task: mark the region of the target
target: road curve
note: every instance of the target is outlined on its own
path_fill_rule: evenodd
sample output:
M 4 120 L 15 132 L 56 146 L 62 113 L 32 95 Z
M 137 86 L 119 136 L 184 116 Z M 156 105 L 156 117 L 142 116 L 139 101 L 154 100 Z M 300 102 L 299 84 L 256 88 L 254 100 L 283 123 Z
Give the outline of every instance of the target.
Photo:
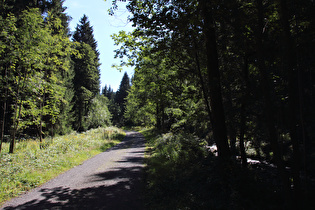
M 135 209 L 139 210 L 144 209 L 143 198 L 144 185 L 143 178 L 144 159 L 145 145 L 144 138 L 140 133 L 127 131 L 126 136 L 123 142 L 104 152 L 86 161 L 82 164 L 72 169 L 49 181 L 40 187 L 37 188 L 7 202 L 0 208 L 5 210 L 18 209 L 41 209 L 88 209 L 111 209 L 115 210 L 122 209 Z

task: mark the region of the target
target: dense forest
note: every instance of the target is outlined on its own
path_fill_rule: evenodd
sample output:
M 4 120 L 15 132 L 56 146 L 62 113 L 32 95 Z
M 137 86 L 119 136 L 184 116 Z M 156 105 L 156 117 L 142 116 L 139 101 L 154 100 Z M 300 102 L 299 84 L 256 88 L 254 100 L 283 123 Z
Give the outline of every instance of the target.
M 17 139 L 32 137 L 38 137 L 41 142 L 44 137 L 68 133 L 72 130 L 81 132 L 90 129 L 111 124 L 111 116 L 107 106 L 109 102 L 105 96 L 100 94 L 100 69 L 99 54 L 96 41 L 93 34 L 93 28 L 90 23 L 87 16 L 83 15 L 74 32 L 70 32 L 68 24 L 71 19 L 66 13 L 66 9 L 63 5 L 64 0 L 14 1 L 1 1 L 0 32 L 0 69 L 1 73 L 0 78 L 0 96 L 1 112 L 0 116 L 1 128 L 1 135 L 0 152 L 3 141 L 10 141 L 10 153 L 14 153 L 14 146 Z
M 153 127 L 162 134 L 152 146 L 152 159 L 148 163 L 149 188 L 153 197 L 167 199 L 163 202 L 150 200 L 153 209 L 256 209 L 307 209 L 314 202 L 311 196 L 315 189 L 315 99 L 314 95 L 315 51 L 315 2 L 308 0 L 223 0 L 167 0 L 129 0 L 127 6 L 135 30 L 129 33 L 122 31 L 112 36 L 117 48 L 115 57 L 121 59 L 121 66 L 132 66 L 136 69 L 131 79 L 126 72 L 116 93 L 109 85 L 100 90 L 100 71 L 99 52 L 88 17 L 83 15 L 74 32 L 70 32 L 68 24 L 71 18 L 67 14 L 62 0 L 9 0 L 0 2 L 0 111 L 1 133 L 0 152 L 2 141 L 10 142 L 10 153 L 14 153 L 14 145 L 17 140 L 29 136 L 37 136 L 41 142 L 44 137 L 67 133 L 73 130 L 80 132 L 106 125 Z M 114 0 L 109 14 L 115 14 L 119 1 Z
M 122 58 L 121 65 L 131 65 L 136 67 L 126 104 L 124 116 L 125 121 L 137 125 L 145 126 L 152 125 L 164 133 L 172 133 L 172 137 L 166 136 L 158 143 L 165 146 L 165 166 L 172 157 L 175 158 L 173 168 L 177 166 L 182 173 L 172 180 L 177 183 L 189 170 L 180 169 L 179 164 L 188 153 L 194 153 L 194 147 L 187 146 L 187 137 L 192 135 L 191 139 L 205 139 L 209 145 L 216 144 L 219 176 L 224 183 L 229 183 L 234 170 L 252 168 L 246 158 L 250 157 L 277 168 L 276 178 L 279 188 L 269 188 L 280 193 L 280 198 L 283 202 L 280 206 L 284 209 L 291 207 L 304 209 L 308 205 L 303 201 L 310 200 L 310 191 L 314 190 L 315 132 L 314 92 L 315 44 L 315 2 L 307 0 L 279 0 L 275 1 L 263 0 L 211 1 L 203 0 L 143 1 L 129 0 L 127 8 L 131 14 L 130 19 L 135 29 L 132 33 L 121 32 L 112 36 L 117 45 L 116 58 Z M 222 195 L 239 201 L 245 198 L 240 190 L 249 184 L 245 182 L 243 186 L 229 188 L 230 192 Z M 173 191 L 160 181 L 160 191 Z M 117 2 L 113 0 L 112 14 L 117 8 Z M 260 178 L 272 182 L 271 177 Z M 235 207 L 223 205 L 223 209 Z M 180 167 L 190 168 L 187 163 Z M 176 159 L 176 155 L 182 156 L 181 160 Z M 238 202 L 240 209 L 246 208 Z M 181 148 L 187 152 L 177 152 Z M 270 198 L 277 196 L 271 192 Z M 184 208 L 178 204 L 177 208 Z

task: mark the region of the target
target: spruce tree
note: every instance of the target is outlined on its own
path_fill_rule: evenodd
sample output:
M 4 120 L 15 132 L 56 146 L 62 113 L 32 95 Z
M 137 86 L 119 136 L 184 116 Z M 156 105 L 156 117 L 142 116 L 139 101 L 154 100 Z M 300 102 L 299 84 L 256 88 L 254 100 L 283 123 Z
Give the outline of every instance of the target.
M 105 85 L 105 86 L 102 90 L 101 94 L 108 98 L 110 100 L 114 99 L 114 96 L 115 94 L 113 90 L 109 84 L 109 86 Z
M 94 63 L 91 63 L 93 70 L 94 71 L 89 73 L 93 79 L 89 78 L 79 78 L 83 84 L 90 83 L 95 83 L 93 84 L 86 84 L 90 87 L 85 87 L 88 89 L 94 93 L 94 94 L 98 94 L 99 93 L 100 85 L 100 74 L 99 65 L 100 67 L 99 58 L 99 53 L 97 49 L 97 43 L 94 37 L 93 32 L 93 27 L 91 26 L 87 16 L 85 14 L 81 19 L 79 24 L 78 24 L 72 38 L 73 42 L 77 42 L 82 45 L 82 43 L 89 45 L 93 51 L 95 55 L 90 55 L 94 57 Z M 75 70 L 77 74 L 78 69 L 75 69 Z M 78 48 L 86 48 L 82 46 Z M 85 79 L 89 80 L 91 81 L 84 81 Z M 84 53 L 88 53 L 89 52 L 84 52 Z M 85 55 L 83 54 L 83 58 Z
M 47 9 L 50 13 L 54 15 L 54 17 L 59 18 L 61 21 L 61 25 L 63 29 L 65 34 L 64 35 L 70 36 L 69 22 L 72 18 L 66 14 L 66 9 L 68 8 L 63 6 L 65 0 L 52 0 L 48 2 L 47 3 Z M 54 29 L 57 30 L 59 29 Z
M 88 129 L 85 124 L 85 120 L 89 111 L 91 107 L 92 99 L 99 94 L 100 85 L 99 54 L 97 50 L 97 43 L 94 38 L 93 32 L 93 28 L 90 24 L 86 15 L 84 15 L 77 26 L 72 38 L 75 43 L 76 41 L 76 50 L 78 51 L 78 55 L 72 57 L 74 70 L 74 76 L 73 81 L 74 91 L 73 110 L 75 117 L 74 128 L 80 131 Z
M 99 60 L 99 55 L 100 55 L 97 49 L 97 42 L 94 37 L 93 32 L 93 27 L 91 26 L 87 16 L 84 14 L 80 21 L 80 22 L 77 26 L 72 38 L 74 39 L 72 40 L 81 43 L 85 43 L 91 46 L 96 55 L 97 59 L 98 62 Z
M 127 73 L 125 72 L 120 84 L 119 88 L 116 94 L 115 101 L 119 104 L 122 109 L 123 112 L 124 110 L 123 108 L 126 101 L 127 95 L 128 97 L 128 92 L 130 88 L 130 79 Z
M 118 105 L 119 109 L 117 113 L 116 120 L 119 125 L 124 124 L 124 121 L 123 116 L 125 112 L 126 103 L 128 94 L 131 86 L 130 83 L 130 79 L 127 73 L 125 72 L 120 84 L 119 88 L 116 93 L 115 98 L 115 103 Z

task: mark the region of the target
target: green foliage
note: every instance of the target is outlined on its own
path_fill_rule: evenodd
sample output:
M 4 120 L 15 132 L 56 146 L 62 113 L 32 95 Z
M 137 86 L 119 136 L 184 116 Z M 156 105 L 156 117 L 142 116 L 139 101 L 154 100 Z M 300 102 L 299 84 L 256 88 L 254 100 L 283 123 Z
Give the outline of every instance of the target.
M 6 14 L 11 13 L 16 16 L 20 15 L 23 10 L 28 9 L 32 9 L 34 8 L 39 9 L 40 12 L 43 13 L 47 12 L 53 8 L 57 10 L 56 7 L 60 6 L 59 7 L 60 10 L 65 9 L 62 7 L 63 1 L 64 0 L 57 0 L 51 1 L 47 0 L 35 1 L 20 1 L 10 0 L 0 1 L 0 15 L 3 16 L 8 15 Z M 65 10 L 61 11 L 64 12 L 64 11 Z
M 104 139 L 115 140 L 123 140 L 126 134 L 122 132 L 122 130 L 116 127 L 106 127 L 103 131 L 103 137 Z
M 91 26 L 87 16 L 86 15 L 82 15 L 84 16 L 80 19 L 80 23 L 77 26 L 75 31 L 72 37 L 73 41 L 76 42 L 88 44 L 92 49 L 94 52 L 96 56 L 95 58 L 95 62 L 98 62 L 99 60 L 99 53 L 97 50 L 97 42 L 94 37 L 93 32 L 93 27 Z
M 73 41 L 75 41 L 75 48 L 79 54 L 72 56 L 74 73 L 73 82 L 72 80 L 74 90 L 73 107 L 73 111 L 75 119 L 73 122 L 73 128 L 79 131 L 83 131 L 87 129 L 91 126 L 95 126 L 100 123 L 100 120 L 96 120 L 92 113 L 96 113 L 93 110 L 96 105 L 96 102 L 92 100 L 99 95 L 100 85 L 99 54 L 97 50 L 96 51 L 97 44 L 94 38 L 93 29 L 90 25 L 90 23 L 85 15 L 84 15 L 77 26 L 73 36 Z M 108 119 L 104 119 L 105 121 Z
M 119 86 L 118 90 L 115 93 L 113 90 L 110 86 L 108 88 L 106 84 L 102 90 L 101 94 L 108 99 L 109 99 L 108 108 L 112 116 L 112 123 L 117 126 L 129 126 L 130 124 L 129 118 L 125 118 L 124 113 L 126 112 L 127 98 L 128 95 L 131 87 L 130 79 L 127 73 L 128 72 L 125 72 Z
M 106 84 L 105 86 L 102 90 L 101 94 L 108 98 L 110 100 L 114 99 L 115 95 L 115 94 L 112 88 L 111 87 L 110 85 L 108 88 Z
M 125 118 L 129 120 L 135 125 L 149 126 L 154 125 L 160 129 L 182 130 L 186 130 L 190 129 L 192 131 L 202 135 L 205 133 L 204 128 L 205 127 L 204 122 L 199 121 L 199 125 L 197 119 L 205 118 L 206 114 L 203 110 L 203 101 L 198 97 L 199 93 L 199 90 L 192 78 L 188 76 L 183 77 L 181 71 L 177 69 L 177 67 L 172 64 L 172 58 L 164 58 L 158 53 L 155 54 L 151 53 L 151 54 L 143 58 L 135 70 L 132 86 L 128 97 L 125 115 Z
M 1 87 L 2 97 L 1 102 L 7 106 L 7 112 L 1 114 L 2 119 L 6 119 L 4 127 L 7 131 L 11 130 L 12 148 L 10 149 L 13 153 L 15 137 L 20 133 L 24 131 L 30 133 L 31 130 L 38 130 L 37 132 L 40 136 L 48 130 L 48 128 L 58 127 L 60 122 L 67 123 L 65 118 L 59 118 L 60 113 L 69 112 L 66 108 L 70 98 L 66 98 L 66 81 L 68 77 L 70 66 L 71 43 L 68 38 L 60 19 L 53 13 L 48 11 L 44 19 L 39 8 L 25 9 L 17 15 L 10 14 L 0 23 L 8 26 L 2 28 L 3 44 L 4 50 L 1 54 L 1 70 L 2 80 L 6 85 Z M 8 116 L 11 116 L 11 120 L 8 120 Z M 51 135 L 55 135 L 52 131 Z
M 303 0 L 298 3 L 290 0 L 248 2 L 244 1 L 208 1 L 204 0 L 182 1 L 147 1 L 129 0 L 127 8 L 131 14 L 130 19 L 136 28 L 133 32 L 127 33 L 122 31 L 112 36 L 117 46 L 116 57 L 121 59 L 121 66 L 128 65 L 136 66 L 126 107 L 125 118 L 135 125 L 149 126 L 153 125 L 160 130 L 177 132 L 182 131 L 204 138 L 210 143 L 216 142 L 219 150 L 225 151 L 226 156 L 230 156 L 230 147 L 235 158 L 240 154 L 245 161 L 248 154 L 260 160 L 275 163 L 278 167 L 284 187 L 282 192 L 284 196 L 294 192 L 294 199 L 285 198 L 284 205 L 290 206 L 293 202 L 298 207 L 304 191 L 308 191 L 303 183 L 310 183 L 314 174 L 307 173 L 312 170 L 314 143 L 314 115 L 313 106 L 314 80 L 312 76 L 314 72 L 314 38 L 315 19 L 311 11 L 315 8 L 314 2 Z M 204 208 L 241 209 L 245 206 L 241 201 L 248 202 L 249 208 L 254 208 L 250 201 L 251 195 L 246 194 L 246 190 L 252 194 L 255 201 L 259 200 L 253 189 L 261 183 L 251 179 L 249 189 L 245 187 L 248 173 L 242 178 L 243 171 L 237 165 L 233 167 L 236 179 L 230 176 L 225 181 L 230 182 L 220 196 L 228 198 L 227 202 L 213 194 L 221 192 L 215 178 L 210 183 L 217 190 L 201 190 L 204 194 L 215 199 L 196 207 Z M 175 148 L 180 147 L 175 143 L 161 151 L 161 163 L 167 162 L 167 153 L 174 161 L 178 155 Z M 203 175 L 203 182 L 219 175 L 210 170 L 204 170 L 197 167 L 190 169 L 198 173 L 210 173 L 209 177 Z M 181 191 L 180 186 L 173 191 L 167 185 L 178 180 L 172 179 L 159 190 L 176 194 Z M 186 209 L 176 202 L 169 209 Z M 215 161 L 208 167 L 215 167 L 221 164 L 229 170 L 228 166 Z M 173 199 L 185 202 L 185 195 L 181 195 Z M 117 1 L 113 1 L 112 14 L 117 8 Z M 309 174 L 310 178 L 301 177 L 301 172 Z M 264 188 L 262 194 L 274 194 Z M 249 145 L 253 148 L 245 150 L 242 145 Z M 213 204 L 216 198 L 220 202 L 217 207 Z M 237 179 L 240 179 L 241 186 L 237 186 Z M 267 182 L 274 182 L 271 177 Z M 236 199 L 241 198 L 235 202 L 229 199 Z
M 91 107 L 86 118 L 86 124 L 88 128 L 93 128 L 109 126 L 111 123 L 110 118 L 111 120 L 111 115 L 107 108 L 108 104 L 109 103 L 107 98 L 102 95 L 98 95 L 100 96 L 96 96 L 92 101 Z
M 74 70 L 75 74 L 73 84 L 74 82 L 74 87 L 76 91 L 81 91 L 79 90 L 82 86 L 83 87 L 90 91 L 93 96 L 99 93 L 99 71 L 97 67 L 98 64 L 95 61 L 96 57 L 95 53 L 92 49 L 91 46 L 83 42 L 84 43 L 80 43 L 76 44 L 76 50 L 78 51 L 78 55 L 73 57 L 74 66 Z
M 122 130 L 112 127 L 93 129 L 81 134 L 76 133 L 72 133 L 68 135 L 44 139 L 42 144 L 42 149 L 40 149 L 38 141 L 32 139 L 17 142 L 15 154 L 9 154 L 2 152 L 0 156 L 0 203 L 38 186 L 61 173 L 75 166 L 80 164 L 85 160 L 101 152 L 118 143 L 124 138 L 125 134 Z M 4 144 L 5 150 L 8 146 L 8 144 Z M 111 133 L 112 135 L 108 136 L 104 134 Z
M 178 134 L 168 133 L 163 135 L 156 140 L 154 146 L 153 144 L 154 150 L 152 151 L 151 158 L 152 164 L 163 164 L 156 167 L 161 167 L 162 170 L 168 170 L 163 173 L 168 173 L 172 174 L 174 172 L 171 170 L 178 170 L 177 166 L 178 168 L 186 167 L 192 164 L 197 160 L 203 158 L 207 154 L 205 148 L 206 142 L 190 134 Z
M 244 170 L 234 163 L 230 163 L 226 167 L 222 167 L 222 162 L 218 159 L 207 152 L 205 146 L 205 141 L 201 140 L 190 134 L 178 133 L 169 133 L 161 135 L 155 130 L 150 129 L 142 131 L 147 140 L 149 149 L 149 153 L 146 160 L 147 165 L 146 188 L 146 209 L 254 209 L 276 209 L 282 207 L 282 198 L 279 192 L 280 186 L 270 184 L 270 180 L 266 180 L 268 176 L 275 176 L 275 171 L 265 168 L 269 172 L 261 173 L 253 168 L 250 170 Z
M 113 123 L 119 125 L 119 126 L 128 124 L 129 123 L 125 120 L 124 115 L 126 109 L 127 97 L 128 96 L 131 84 L 130 83 L 130 79 L 127 73 L 128 72 L 125 72 L 120 84 L 120 85 L 116 93 L 115 92 L 114 102 L 117 106 L 116 110 L 113 110 Z

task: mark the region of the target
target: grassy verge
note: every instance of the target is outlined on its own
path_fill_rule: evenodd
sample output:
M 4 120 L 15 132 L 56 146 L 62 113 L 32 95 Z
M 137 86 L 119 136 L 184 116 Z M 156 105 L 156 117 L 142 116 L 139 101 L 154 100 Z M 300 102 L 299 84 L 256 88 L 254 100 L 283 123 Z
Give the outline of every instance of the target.
M 142 133 L 146 140 L 147 146 L 151 147 L 155 145 L 154 144 L 157 138 L 159 138 L 162 134 L 157 129 L 153 128 L 142 128 L 141 130 L 141 128 L 138 130 L 141 134 Z
M 205 147 L 203 147 L 204 141 L 201 140 L 189 134 L 175 134 L 171 133 L 163 134 L 154 129 L 141 130 L 147 141 L 146 168 L 146 209 L 190 209 L 191 205 L 191 200 L 195 198 L 191 193 L 192 187 L 195 183 L 193 179 L 196 169 L 200 167 L 200 160 L 206 157 Z
M 39 142 L 34 140 L 26 140 L 17 142 L 16 146 L 16 150 L 14 154 L 9 154 L 7 153 L 9 145 L 7 143 L 3 144 L 3 149 L 0 155 L 0 204 L 11 198 L 16 196 L 26 191 L 36 187 L 55 177 L 61 173 L 104 151 L 118 143 L 124 138 L 125 134 L 121 129 L 111 127 L 106 128 L 101 128 L 90 130 L 84 133 L 72 133 L 68 135 L 56 137 L 52 139 L 45 139 L 40 150 Z

